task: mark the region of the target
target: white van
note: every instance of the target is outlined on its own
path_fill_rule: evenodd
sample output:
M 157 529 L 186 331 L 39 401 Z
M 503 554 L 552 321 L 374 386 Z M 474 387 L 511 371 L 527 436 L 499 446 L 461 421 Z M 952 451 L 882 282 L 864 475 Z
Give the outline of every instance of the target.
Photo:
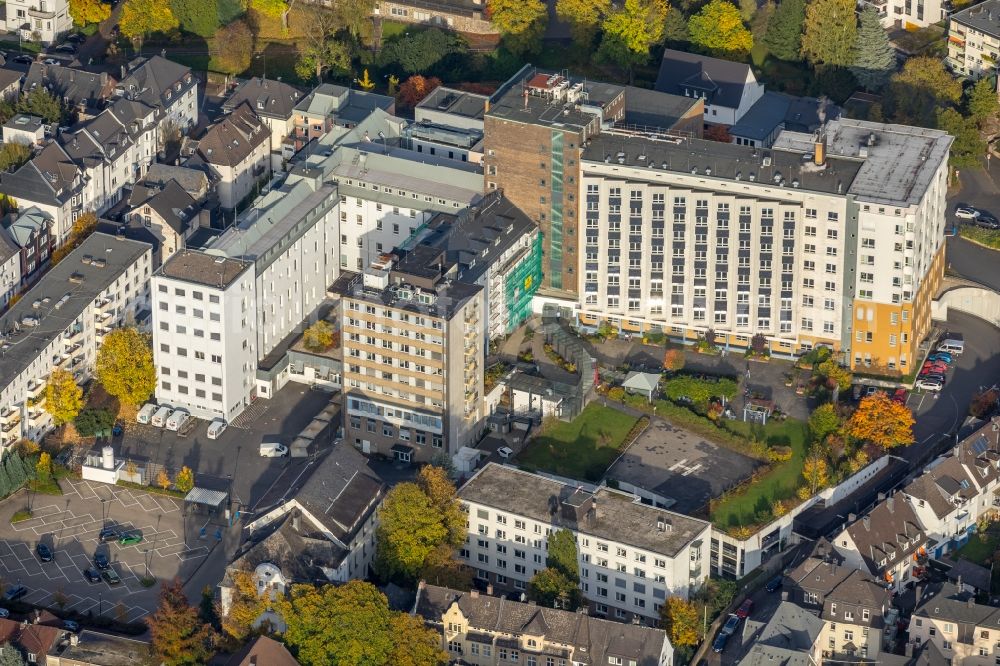
M 163 427 L 165 423 L 174 410 L 168 406 L 161 406 L 153 415 L 150 421 L 151 424 L 156 427 Z
M 938 346 L 936 350 L 940 352 L 946 352 L 955 355 L 959 355 L 963 353 L 964 349 L 964 340 L 950 339 L 944 339 Z
M 176 431 L 180 429 L 187 421 L 190 417 L 189 413 L 182 409 L 174 410 L 166 421 L 165 426 L 167 430 Z
M 209 425 L 207 429 L 207 437 L 210 439 L 216 439 L 227 429 L 227 422 L 221 419 L 214 419 Z
M 146 424 L 150 423 L 150 420 L 157 410 L 157 406 L 153 403 L 147 403 L 138 411 L 136 419 L 139 424 Z
M 288 448 L 285 446 L 277 442 L 262 442 L 260 445 L 260 457 L 284 457 L 288 452 Z

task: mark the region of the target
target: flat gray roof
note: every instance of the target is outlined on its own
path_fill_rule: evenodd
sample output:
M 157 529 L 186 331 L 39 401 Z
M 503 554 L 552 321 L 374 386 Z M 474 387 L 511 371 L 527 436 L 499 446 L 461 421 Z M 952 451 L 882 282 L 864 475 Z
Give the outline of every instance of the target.
M 160 267 L 156 274 L 217 289 L 224 289 L 237 279 L 244 271 L 252 267 L 254 263 L 186 249 L 176 253 Z
M 79 635 L 79 639 L 76 645 L 71 644 L 58 656 L 63 660 L 72 660 L 96 666 L 132 666 L 143 663 L 149 656 L 150 645 L 146 642 L 88 630 L 82 630 Z
M 674 555 L 697 538 L 709 526 L 707 522 L 641 503 L 631 495 L 602 487 L 594 494 L 597 508 L 596 516 L 581 524 L 568 526 L 595 537 L 604 538 L 670 556 Z M 565 523 L 566 519 L 551 510 L 551 499 L 556 498 L 563 502 L 569 499 L 576 505 L 580 501 L 573 495 L 585 492 L 578 488 L 541 476 L 490 462 L 470 479 L 458 492 L 459 499 L 522 515 L 544 523 Z M 672 527 L 668 530 L 658 529 L 658 523 L 664 520 Z
M 149 244 L 101 233 L 93 233 L 78 247 L 40 279 L 11 309 L 0 318 L 0 333 L 3 337 L 0 347 L 0 388 L 5 388 L 25 370 L 49 344 L 62 334 L 77 318 L 84 314 L 93 301 L 146 252 L 152 250 Z M 27 317 L 37 321 L 37 325 L 27 326 L 23 323 Z M 104 261 L 96 263 L 90 259 Z
M 691 173 L 695 169 L 698 176 L 713 179 L 754 181 L 765 187 L 779 187 L 776 176 L 784 180 L 784 187 L 791 189 L 794 181 L 798 181 L 800 189 L 832 194 L 846 194 L 862 165 L 857 159 L 829 158 L 824 169 L 815 168 L 802 150 L 796 152 L 769 150 L 699 139 L 669 137 L 653 138 L 645 136 L 606 132 L 592 138 L 583 153 L 583 162 L 620 164 L 660 172 Z M 808 153 L 812 155 L 812 142 Z
M 539 70 L 527 64 L 520 71 L 498 89 L 490 99 L 490 108 L 486 115 L 522 123 L 573 129 L 579 131 L 595 122 L 597 115 L 583 106 L 602 107 L 624 93 L 624 86 L 580 79 L 566 78 L 558 73 Z M 561 85 L 580 86 L 579 106 L 551 100 L 543 91 L 546 85 L 546 79 Z
M 921 200 L 942 163 L 947 161 L 953 138 L 944 131 L 902 125 L 888 124 L 842 118 L 827 123 L 825 129 L 828 155 L 857 161 L 859 165 L 856 176 L 844 189 L 861 201 L 900 206 L 915 205 Z M 811 151 L 815 137 L 811 134 L 784 131 L 780 134 L 773 145 L 775 150 L 802 152 Z
M 486 102 L 490 99 L 486 96 L 441 86 L 434 90 L 417 105 L 417 107 L 463 117 L 481 120 L 484 116 Z

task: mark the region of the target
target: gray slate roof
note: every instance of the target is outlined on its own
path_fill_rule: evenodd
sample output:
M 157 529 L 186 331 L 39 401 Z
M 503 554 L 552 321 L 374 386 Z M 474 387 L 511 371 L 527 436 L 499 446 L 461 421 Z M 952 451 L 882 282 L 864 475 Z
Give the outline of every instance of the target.
M 191 74 L 190 68 L 157 55 L 146 60 L 138 59 L 130 63 L 131 71 L 118 85 L 117 90 L 126 97 L 158 109 L 165 109 L 192 87 L 197 85 L 197 81 Z M 176 89 L 178 81 L 181 85 L 180 90 Z
M 295 529 L 291 511 L 261 530 L 253 532 L 235 553 L 228 569 L 238 571 L 252 571 L 262 563 L 271 563 L 278 567 L 285 578 L 294 583 L 314 583 L 327 581 L 322 568 L 337 569 L 348 552 L 317 532 L 316 527 L 310 521 L 299 518 L 299 530 Z
M 986 1 L 950 15 L 951 21 L 967 26 L 993 37 L 1000 37 L 1000 0 L 986 0 Z
M 153 163 L 145 175 L 144 182 L 148 184 L 163 187 L 170 181 L 175 181 L 189 194 L 193 197 L 203 196 L 208 187 L 208 178 L 204 171 L 189 168 L 158 163 Z
M 910 504 L 901 498 L 890 497 L 881 502 L 868 514 L 860 518 L 846 528 L 861 556 L 872 573 L 879 572 L 892 568 L 899 561 L 910 557 L 917 548 L 925 544 L 927 538 Z M 879 564 L 883 559 L 887 561 L 885 565 Z
M 4 67 L 0 67 L 0 91 L 5 90 L 15 84 L 20 84 L 21 78 L 23 74 L 20 70 L 10 69 Z
M 831 120 L 840 116 L 840 110 L 837 106 L 816 98 L 791 96 L 783 93 L 768 91 L 756 102 L 738 122 L 729 129 L 729 135 L 758 140 L 764 140 L 780 127 L 797 132 L 812 132 L 822 125 L 823 120 Z
M 62 661 L 100 666 L 134 666 L 142 663 L 148 658 L 150 647 L 149 642 L 84 629 L 79 634 L 77 644 L 70 644 L 59 656 Z
M 0 267 L 9 259 L 20 252 L 20 247 L 9 234 L 8 230 L 0 230 Z
M 25 78 L 23 88 L 26 93 L 36 86 L 42 86 L 49 90 L 58 98 L 68 99 L 73 106 L 85 106 L 92 109 L 102 108 L 105 102 L 113 93 L 115 82 L 105 73 L 96 73 L 76 68 L 59 65 L 47 65 L 40 62 L 34 62 L 30 66 Z
M 659 91 L 684 96 L 685 88 L 705 93 L 706 103 L 724 107 L 737 108 L 743 95 L 745 83 L 748 79 L 755 80 L 750 65 L 666 48 L 654 88 Z
M 148 206 L 157 212 L 160 217 L 178 234 L 182 234 L 188 229 L 190 219 L 197 213 L 198 207 L 194 199 L 174 180 L 170 180 L 163 188 L 150 188 L 143 185 L 135 185 L 128 204 L 134 208 Z
M 368 92 L 351 89 L 334 84 L 325 83 L 318 86 L 298 103 L 295 108 L 298 112 L 313 117 L 334 117 L 338 121 L 357 123 L 370 115 L 376 108 L 391 112 L 396 108 L 394 98 Z
M 20 247 L 27 247 L 32 241 L 33 237 L 47 227 L 51 226 L 52 222 L 51 218 L 35 206 L 21 211 L 8 223 L 7 230 L 14 242 Z
M 975 638 L 976 626 L 993 628 L 1000 627 L 1000 611 L 995 607 L 977 604 L 973 595 L 960 590 L 951 582 L 928 587 L 917 603 L 912 618 L 930 618 L 957 624 L 955 640 L 972 643 Z
M 244 102 L 249 103 L 254 112 L 259 116 L 286 120 L 292 117 L 296 105 L 303 98 L 303 93 L 296 88 L 284 82 L 254 77 L 241 83 L 223 105 L 224 110 L 231 111 Z
M 60 206 L 72 196 L 80 171 L 68 154 L 57 142 L 50 142 L 30 161 L 20 167 L 16 172 L 0 174 L 0 192 L 12 197 L 16 200 L 56 206 Z
M 574 504 L 587 507 L 590 494 L 566 484 L 547 478 L 490 462 L 459 489 L 459 499 L 525 516 L 541 522 L 576 529 L 594 537 L 607 539 L 673 557 L 696 538 L 709 526 L 706 522 L 635 501 L 633 496 L 602 487 L 593 495 L 593 501 L 598 511 L 574 518 L 569 510 L 551 512 L 552 503 L 558 502 L 563 507 L 568 507 L 566 500 L 575 495 Z M 660 521 L 670 528 L 659 529 Z
M 964 585 L 969 585 L 983 592 L 989 592 L 991 585 L 991 570 L 987 568 L 963 558 L 953 564 L 951 569 L 946 574 L 948 580 L 958 585 L 959 581 Z
M 570 646 L 574 649 L 573 660 L 594 664 L 609 664 L 609 657 L 619 657 L 626 665 L 632 661 L 639 666 L 655 666 L 668 639 L 663 631 L 640 625 L 615 622 L 592 617 L 585 613 L 554 609 L 471 592 L 462 592 L 421 582 L 414 612 L 430 624 L 441 626 L 442 616 L 454 603 L 468 620 L 469 626 L 468 632 L 474 635 L 478 633 L 487 644 L 493 640 L 489 634 L 505 634 L 517 637 L 523 635 L 543 636 L 545 641 Z
M 249 103 L 244 102 L 208 130 L 198 143 L 198 153 L 203 160 L 211 165 L 234 166 L 239 164 L 252 154 L 256 148 L 262 144 L 269 142 L 271 134 L 270 130 L 250 107 Z

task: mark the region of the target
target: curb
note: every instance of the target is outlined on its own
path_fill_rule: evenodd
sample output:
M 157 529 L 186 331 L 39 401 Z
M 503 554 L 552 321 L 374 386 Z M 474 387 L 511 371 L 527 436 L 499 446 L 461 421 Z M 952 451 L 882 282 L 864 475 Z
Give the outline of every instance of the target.
M 958 237 L 965 241 L 970 243 L 984 248 L 996 252 L 1000 252 L 1000 248 L 991 246 L 967 237 L 963 235 L 959 231 Z

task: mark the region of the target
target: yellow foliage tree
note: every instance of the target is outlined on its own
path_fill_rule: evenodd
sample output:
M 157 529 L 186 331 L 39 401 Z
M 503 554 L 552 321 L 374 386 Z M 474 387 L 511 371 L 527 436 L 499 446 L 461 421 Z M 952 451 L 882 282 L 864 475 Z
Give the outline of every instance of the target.
M 739 8 L 727 0 L 712 0 L 689 20 L 689 32 L 692 43 L 716 55 L 743 54 L 749 53 L 753 46 L 753 36 L 744 24 Z
M 69 0 L 69 10 L 75 24 L 82 26 L 101 22 L 109 18 L 111 11 L 111 5 L 100 0 Z
M 805 479 L 812 494 L 828 485 L 828 468 L 826 460 L 819 455 L 813 454 L 804 461 L 802 474 Z
M 364 68 L 362 77 L 358 81 L 358 85 L 365 91 L 369 91 L 373 90 L 375 86 L 375 82 L 369 78 L 369 72 L 367 68 Z
M 307 328 L 303 333 L 303 345 L 309 350 L 315 352 L 320 352 L 325 351 L 333 345 L 334 341 L 334 328 L 330 323 L 324 320 L 319 320 Z
M 72 374 L 60 368 L 56 368 L 52 371 L 45 389 L 45 410 L 51 414 L 56 425 L 60 425 L 70 422 L 76 417 L 83 405 L 83 391 L 77 384 Z
M 611 0 L 556 0 L 556 11 L 559 18 L 569 24 L 573 40 L 581 46 L 591 46 L 604 18 L 611 10 Z
M 879 392 L 862 400 L 858 408 L 848 421 L 845 430 L 848 435 L 857 439 L 871 442 L 883 449 L 887 449 L 913 442 L 912 428 L 914 423 L 913 414 L 906 406 L 892 400 L 884 393 Z
M 134 327 L 118 328 L 107 335 L 97 354 L 96 365 L 97 379 L 109 394 L 119 399 L 122 404 L 137 406 L 148 400 L 156 388 L 156 374 L 152 351 L 147 337 L 138 332 Z
M 119 23 L 120 33 L 134 42 L 139 43 L 148 33 L 167 32 L 179 27 L 179 21 L 173 13 L 169 2 L 164 2 L 160 0 L 125 0 Z
M 661 626 L 666 632 L 674 647 L 695 646 L 700 638 L 700 621 L 697 607 L 691 602 L 677 596 L 671 596 L 666 599 L 666 603 L 662 607 L 660 612 Z
M 42 451 L 36 464 L 36 479 L 41 483 L 46 483 L 50 480 L 52 471 L 52 462 L 51 455 L 47 452 Z
M 170 477 L 165 470 L 162 469 L 158 472 L 157 477 L 156 484 L 164 490 L 166 490 L 170 487 L 171 483 Z
M 665 352 L 663 362 L 663 369 L 669 371 L 677 371 L 683 368 L 685 364 L 684 352 L 682 350 L 674 349 L 670 349 Z
M 488 0 L 487 11 L 494 26 L 503 34 L 507 47 L 516 54 L 534 50 L 538 46 L 546 28 L 548 17 L 546 4 L 540 0 Z
M 253 624 L 261 614 L 267 610 L 267 604 L 265 598 L 258 594 L 253 577 L 249 571 L 237 570 L 232 575 L 233 582 L 231 603 L 227 614 L 223 617 L 221 622 L 223 631 L 234 639 L 241 641 L 247 638 L 253 628 Z
M 849 389 L 853 380 L 853 376 L 850 371 L 841 366 L 832 359 L 828 359 L 817 366 L 817 372 L 827 379 L 828 384 L 831 389 L 836 386 L 841 391 L 845 391 Z
M 177 489 L 179 491 L 186 494 L 191 491 L 194 486 L 194 472 L 188 467 L 184 465 L 174 478 L 174 485 Z

